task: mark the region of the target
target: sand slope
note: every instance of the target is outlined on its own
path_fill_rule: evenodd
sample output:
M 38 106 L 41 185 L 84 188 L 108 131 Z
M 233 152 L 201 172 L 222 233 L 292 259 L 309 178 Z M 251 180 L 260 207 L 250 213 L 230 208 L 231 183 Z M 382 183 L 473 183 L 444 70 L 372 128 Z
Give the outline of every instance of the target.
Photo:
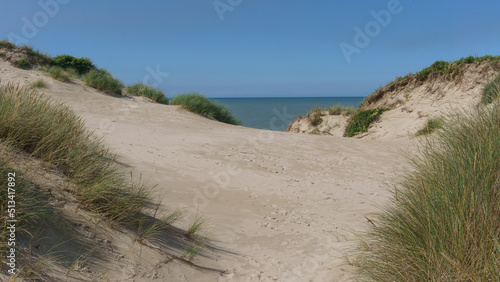
M 159 105 L 142 98 L 118 98 L 105 95 L 79 82 L 61 83 L 35 70 L 28 71 L 15 68 L 0 60 L 0 76 L 2 82 L 13 81 L 28 84 L 41 78 L 48 84 L 45 94 L 70 106 L 85 120 L 88 128 L 95 131 L 118 155 L 118 160 L 129 167 L 133 174 L 158 185 L 156 195 L 164 198 L 163 209 L 183 209 L 187 216 L 174 225 L 186 229 L 197 212 L 206 215 L 210 229 L 211 246 L 190 265 L 176 260 L 166 262 L 158 252 L 143 250 L 124 235 L 109 234 L 109 243 L 125 257 L 108 261 L 106 277 L 113 281 L 350 281 L 355 270 L 347 261 L 356 259 L 346 252 L 354 241 L 356 232 L 361 232 L 369 226 L 365 217 L 376 210 L 375 206 L 385 203 L 390 195 L 388 184 L 405 168 L 407 163 L 401 151 L 414 147 L 409 141 L 403 139 L 396 141 L 364 140 L 266 131 L 228 125 L 205 119 L 174 106 Z
M 479 103 L 484 84 L 488 82 L 498 74 L 491 62 L 485 61 L 465 65 L 460 67 L 458 76 L 451 78 L 447 75 L 432 74 L 427 80 L 421 82 L 415 75 L 411 75 L 407 78 L 393 81 L 380 89 L 370 96 L 360 109 L 365 110 L 379 107 L 390 108 L 390 110 L 383 113 L 378 121 L 373 123 L 366 133 L 358 134 L 356 138 L 391 140 L 412 138 L 416 132 L 425 126 L 429 118 L 440 117 L 446 118 L 450 114 L 458 111 L 470 109 Z M 290 131 L 300 133 L 312 133 L 316 131 L 320 134 L 342 136 L 348 123 L 343 116 L 334 116 L 324 115 L 322 123 L 315 127 L 310 124 L 308 118 L 296 119 L 290 126 Z

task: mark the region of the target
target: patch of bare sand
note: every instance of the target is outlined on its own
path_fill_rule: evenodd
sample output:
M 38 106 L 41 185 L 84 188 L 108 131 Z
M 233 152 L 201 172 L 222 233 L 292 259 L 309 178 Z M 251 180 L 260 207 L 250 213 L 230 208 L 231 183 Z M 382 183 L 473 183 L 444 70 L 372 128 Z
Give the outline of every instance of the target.
M 414 147 L 408 140 L 390 141 L 364 140 L 273 132 L 228 125 L 205 119 L 176 107 L 151 103 L 141 98 L 116 98 L 105 95 L 85 86 L 81 82 L 63 83 L 53 80 L 37 71 L 19 70 L 0 60 L 0 76 L 3 82 L 12 81 L 28 84 L 41 78 L 47 82 L 46 95 L 70 105 L 86 122 L 87 127 L 104 137 L 104 142 L 117 152 L 119 161 L 129 166 L 133 173 L 158 185 L 156 193 L 158 198 L 164 197 L 162 209 L 183 209 L 188 216 L 175 225 L 186 229 L 197 212 L 207 216 L 212 247 L 193 260 L 193 265 L 169 260 L 159 252 L 134 244 L 130 238 L 120 233 L 106 230 L 110 246 L 120 249 L 121 259 L 111 259 L 102 263 L 107 269 L 106 276 L 112 281 L 351 281 L 357 268 L 349 263 L 357 259 L 348 253 L 356 239 L 356 234 L 369 227 L 366 218 L 390 197 L 388 184 L 407 164 L 401 150 Z

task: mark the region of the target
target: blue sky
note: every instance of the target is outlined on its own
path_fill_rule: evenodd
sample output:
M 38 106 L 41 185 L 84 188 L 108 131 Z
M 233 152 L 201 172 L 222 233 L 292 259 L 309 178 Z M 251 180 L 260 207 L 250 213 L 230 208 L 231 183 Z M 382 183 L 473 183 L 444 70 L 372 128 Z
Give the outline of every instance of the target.
M 210 97 L 367 96 L 376 88 L 410 72 L 416 72 L 438 60 L 453 60 L 472 55 L 500 55 L 500 3 L 496 1 L 443 1 L 391 0 L 376 1 L 280 0 L 225 0 L 101 1 L 51 0 L 29 1 L 0 0 L 0 39 L 10 38 L 14 41 L 25 43 L 53 56 L 63 53 L 79 57 L 88 57 L 99 67 L 106 68 L 127 85 L 143 81 L 162 89 L 169 98 L 179 93 L 196 91 Z M 341 46 L 351 46 L 342 51 Z M 373 13 L 380 15 L 377 21 Z

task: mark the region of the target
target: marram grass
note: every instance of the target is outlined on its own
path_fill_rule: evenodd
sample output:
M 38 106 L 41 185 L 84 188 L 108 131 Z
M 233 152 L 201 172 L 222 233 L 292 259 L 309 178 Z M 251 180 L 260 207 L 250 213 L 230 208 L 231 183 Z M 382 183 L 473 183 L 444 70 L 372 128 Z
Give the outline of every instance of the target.
M 200 94 L 194 93 L 188 94 L 181 94 L 171 99 L 170 102 L 171 105 L 179 105 L 184 108 L 188 110 L 201 115 L 208 118 L 216 120 L 222 122 L 235 125 L 239 125 L 240 123 L 230 112 L 225 106 L 212 101 Z
M 126 179 L 124 175 L 114 161 L 114 155 L 105 147 L 89 132 L 85 129 L 83 121 L 73 113 L 71 109 L 61 104 L 56 105 L 30 88 L 12 84 L 2 84 L 0 88 L 0 139 L 7 141 L 15 147 L 59 168 L 72 182 L 76 187 L 74 192 L 81 202 L 81 207 L 104 214 L 109 218 L 118 221 L 130 219 L 140 212 L 147 203 L 148 197 L 145 187 L 136 184 Z
M 140 83 L 138 83 L 127 87 L 127 92 L 129 95 L 136 96 L 141 96 L 149 98 L 158 103 L 164 104 L 168 105 L 168 100 L 167 98 L 162 91 L 151 86 Z
M 368 281 L 498 281 L 500 274 L 500 105 L 498 101 L 492 105 L 478 109 L 472 113 L 461 113 L 444 125 L 443 130 L 439 131 L 435 142 L 429 141 L 423 147 L 420 156 L 413 159 L 414 170 L 408 174 L 396 189 L 392 203 L 379 214 L 371 230 L 362 245 L 363 251 L 359 261 L 361 273 Z

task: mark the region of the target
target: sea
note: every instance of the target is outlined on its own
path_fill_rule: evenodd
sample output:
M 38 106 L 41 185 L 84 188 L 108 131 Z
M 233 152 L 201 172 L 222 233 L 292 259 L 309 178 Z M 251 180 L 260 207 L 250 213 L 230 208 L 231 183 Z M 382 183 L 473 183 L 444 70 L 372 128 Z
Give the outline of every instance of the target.
M 335 105 L 349 106 L 357 108 L 365 97 L 305 97 L 283 98 L 210 98 L 216 102 L 225 105 L 238 120 L 246 127 L 279 131 L 284 131 L 292 121 L 296 119 L 298 115 L 305 116 L 309 110 L 318 106 L 325 109 Z

